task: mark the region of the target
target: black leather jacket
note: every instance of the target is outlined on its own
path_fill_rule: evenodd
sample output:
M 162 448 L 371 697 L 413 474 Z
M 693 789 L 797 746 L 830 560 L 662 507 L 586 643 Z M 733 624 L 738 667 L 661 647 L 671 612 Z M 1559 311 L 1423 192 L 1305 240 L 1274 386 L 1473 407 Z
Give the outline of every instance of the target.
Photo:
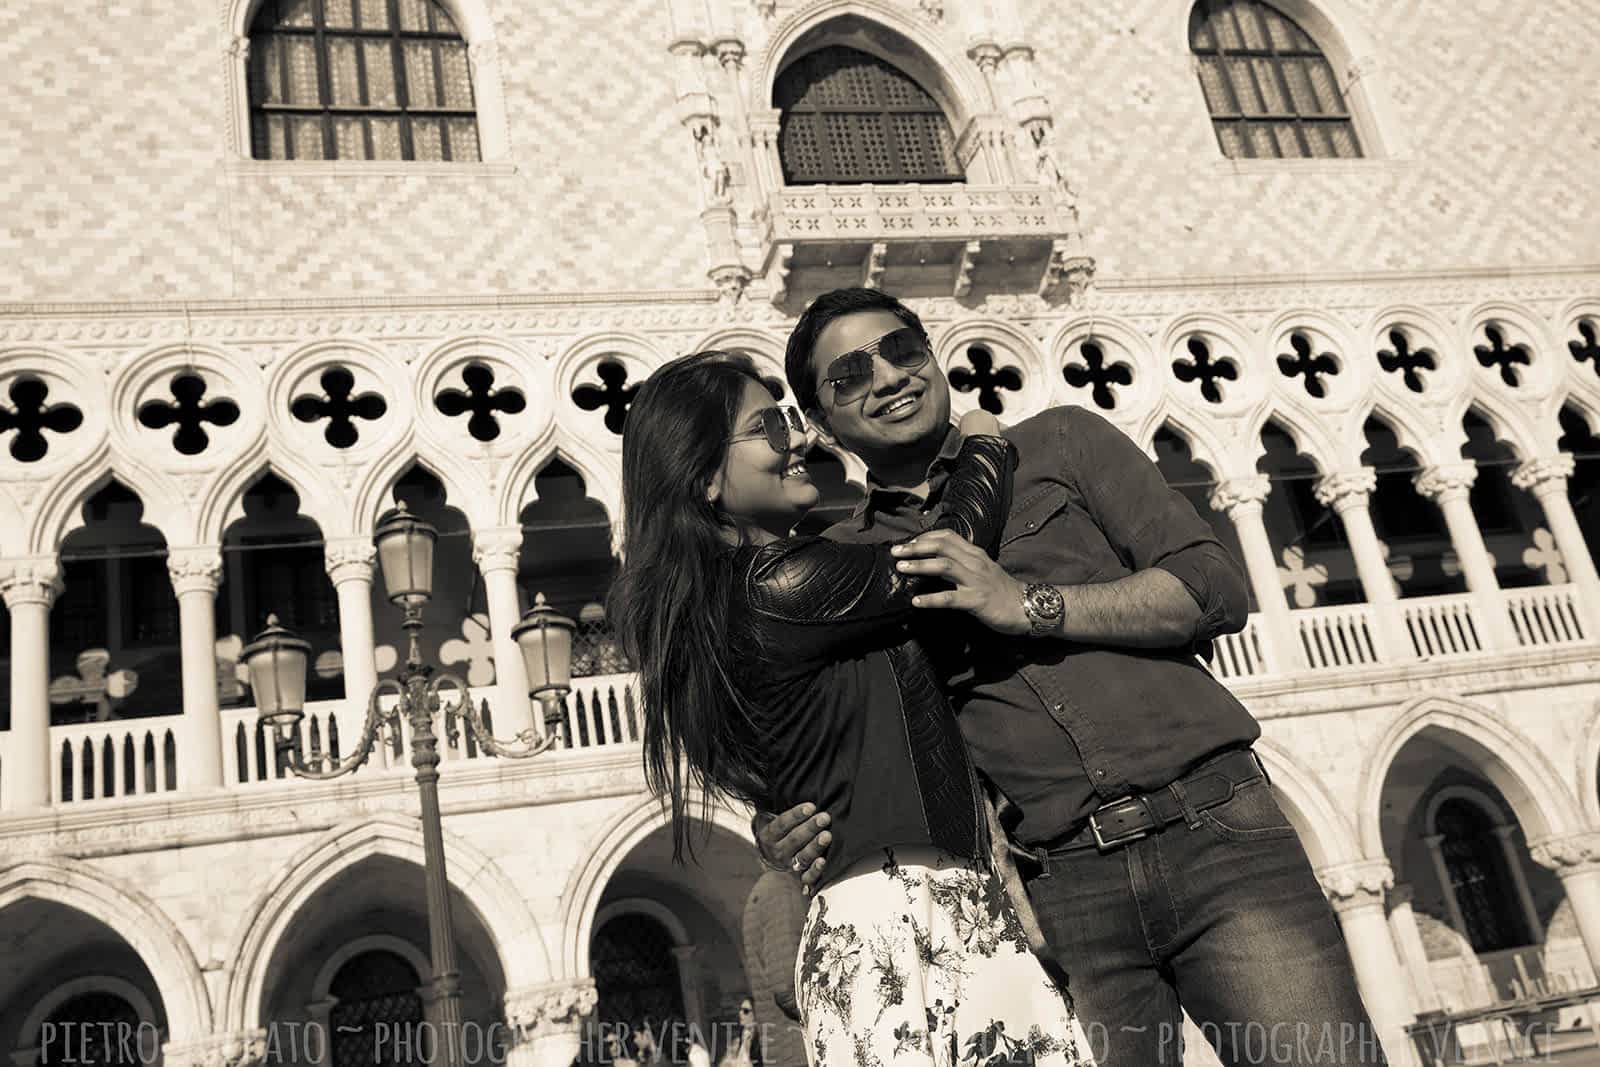
M 806 800 L 831 813 L 833 838 L 823 882 L 846 871 L 853 862 L 885 846 L 930 844 L 964 857 L 987 861 L 987 831 L 976 777 L 958 724 L 927 654 L 911 634 L 912 596 L 941 587 L 939 582 L 899 574 L 887 545 L 844 544 L 815 537 L 793 537 L 737 551 L 731 622 L 754 649 L 740 674 L 766 754 L 767 810 L 779 812 Z M 932 528 L 951 529 L 993 555 L 1009 509 L 1014 450 L 1002 437 L 967 438 L 942 493 L 942 515 Z M 915 621 L 937 626 L 937 616 L 922 612 Z

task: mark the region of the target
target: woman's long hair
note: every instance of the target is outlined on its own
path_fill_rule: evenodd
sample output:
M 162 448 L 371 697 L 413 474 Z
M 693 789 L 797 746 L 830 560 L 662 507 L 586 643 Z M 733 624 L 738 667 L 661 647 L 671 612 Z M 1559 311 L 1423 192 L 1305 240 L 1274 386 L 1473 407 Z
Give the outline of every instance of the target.
M 691 785 L 703 791 L 702 815 L 709 829 L 710 807 L 718 794 L 758 803 L 766 795 L 759 740 L 731 669 L 740 653 L 727 621 L 731 584 L 729 521 L 708 499 L 707 489 L 723 464 L 730 434 L 748 381 L 765 385 L 747 356 L 710 350 L 675 359 L 656 370 L 640 388 L 629 408 L 623 440 L 624 561 L 612 589 L 608 612 L 640 677 L 644 723 L 643 750 L 646 781 L 656 794 L 670 796 L 675 860 L 694 850 L 687 833 L 687 794 Z

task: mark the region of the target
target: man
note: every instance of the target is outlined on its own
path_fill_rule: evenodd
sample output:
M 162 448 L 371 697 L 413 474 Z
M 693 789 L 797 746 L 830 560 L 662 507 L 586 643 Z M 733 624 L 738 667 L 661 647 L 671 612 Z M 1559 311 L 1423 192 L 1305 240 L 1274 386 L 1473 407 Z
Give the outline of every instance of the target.
M 951 694 L 976 763 L 995 788 L 1046 942 L 1062 968 L 1101 1067 L 1180 1064 L 1181 1006 L 1199 1023 L 1224 1063 L 1383 1063 L 1339 929 L 1294 831 L 1278 807 L 1250 746 L 1260 734 L 1254 718 L 1200 663 L 1215 636 L 1242 628 L 1247 612 L 1245 577 L 1206 524 L 1133 442 L 1098 415 L 1076 406 L 1051 409 L 1006 431 L 1019 452 L 1012 504 L 997 563 L 957 538 L 929 532 L 958 439 L 949 422 L 949 388 L 914 312 L 874 289 L 846 289 L 822 295 L 806 310 L 791 335 L 785 366 L 790 386 L 821 434 L 862 457 L 869 469 L 869 493 L 851 518 L 827 531 L 836 540 L 917 542 L 899 551 L 903 571 L 944 576 L 954 589 L 918 598 L 920 608 L 971 608 L 980 601 L 1011 605 L 1006 635 L 978 629 L 959 615 L 942 612 L 923 638 L 939 646 L 955 630 L 970 642 L 965 657 L 942 647 L 935 659 L 952 665 Z M 757 828 L 764 855 L 814 877 L 825 860 L 827 815 L 802 805 Z
M 783 871 L 768 870 L 758 879 L 747 898 L 742 915 L 741 932 L 751 997 L 741 1003 L 741 1027 L 758 1026 L 760 1034 L 760 1060 L 769 1067 L 806 1067 L 805 1049 L 794 985 L 794 971 L 809 902 L 795 879 Z

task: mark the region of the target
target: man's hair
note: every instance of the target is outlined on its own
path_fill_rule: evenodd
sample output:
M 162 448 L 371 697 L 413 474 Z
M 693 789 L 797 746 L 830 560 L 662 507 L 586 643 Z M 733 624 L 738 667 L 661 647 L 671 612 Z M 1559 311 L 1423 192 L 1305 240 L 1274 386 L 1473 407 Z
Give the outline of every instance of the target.
M 817 297 L 801 315 L 788 339 L 785 361 L 785 372 L 788 383 L 801 409 L 808 411 L 817 406 L 818 390 L 810 364 L 818 337 L 829 324 L 839 317 L 852 313 L 877 310 L 887 311 L 926 337 L 926 330 L 917 314 L 897 299 L 877 289 L 853 287 L 832 290 Z

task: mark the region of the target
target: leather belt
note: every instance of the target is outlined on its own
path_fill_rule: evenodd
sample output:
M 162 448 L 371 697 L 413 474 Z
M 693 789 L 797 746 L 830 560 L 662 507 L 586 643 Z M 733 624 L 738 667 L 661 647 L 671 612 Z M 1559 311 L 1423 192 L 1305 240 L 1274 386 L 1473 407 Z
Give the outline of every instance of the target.
M 1013 846 L 1013 853 L 1044 868 L 1040 876 L 1048 877 L 1046 858 L 1093 848 L 1105 853 L 1160 831 L 1167 826 L 1188 819 L 1190 814 L 1216 807 L 1230 800 L 1238 787 L 1257 779 L 1269 779 L 1265 767 L 1251 749 L 1235 749 L 1216 757 L 1161 790 L 1125 797 L 1106 803 L 1091 813 L 1085 826 L 1031 849 Z

